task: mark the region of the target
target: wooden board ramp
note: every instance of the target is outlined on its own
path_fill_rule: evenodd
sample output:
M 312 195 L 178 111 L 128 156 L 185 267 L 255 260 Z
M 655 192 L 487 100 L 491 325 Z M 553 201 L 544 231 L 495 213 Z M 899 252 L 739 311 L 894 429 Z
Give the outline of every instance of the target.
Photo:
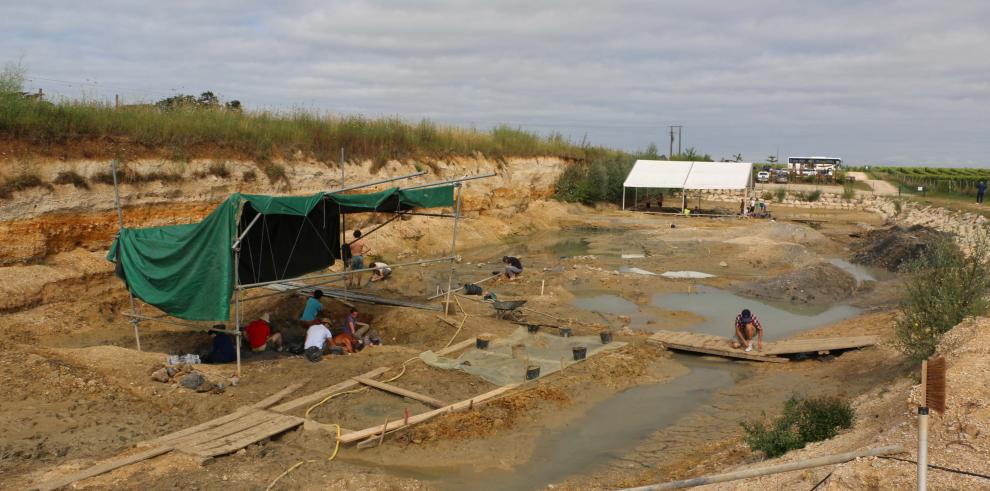
M 231 413 L 200 424 L 146 441 L 137 443 L 131 452 L 98 462 L 85 469 L 39 483 L 32 489 L 52 490 L 132 464 L 174 451 L 182 452 L 204 460 L 234 452 L 252 444 L 300 426 L 323 431 L 337 431 L 334 426 L 307 421 L 303 418 L 283 413 L 310 406 L 333 394 L 370 382 L 370 386 L 408 397 L 424 399 L 442 408 L 410 419 L 424 420 L 442 412 L 460 409 L 464 402 L 449 405 L 437 399 L 372 380 L 388 371 L 390 367 L 379 367 L 335 385 L 277 405 L 282 399 L 302 387 L 304 383 L 295 383 L 251 405 L 239 408 Z M 475 343 L 474 337 L 437 351 L 442 356 L 467 348 Z M 469 406 L 480 402 L 506 390 L 502 388 L 467 401 Z M 341 428 L 341 437 L 355 432 Z
M 647 342 L 664 346 L 669 349 L 756 361 L 780 363 L 789 361 L 781 355 L 795 355 L 805 353 L 825 353 L 837 350 L 860 348 L 877 344 L 876 336 L 865 336 L 799 339 L 768 342 L 764 343 L 763 350 L 746 352 L 731 346 L 732 339 L 725 337 L 693 332 L 660 330 L 651 336 Z

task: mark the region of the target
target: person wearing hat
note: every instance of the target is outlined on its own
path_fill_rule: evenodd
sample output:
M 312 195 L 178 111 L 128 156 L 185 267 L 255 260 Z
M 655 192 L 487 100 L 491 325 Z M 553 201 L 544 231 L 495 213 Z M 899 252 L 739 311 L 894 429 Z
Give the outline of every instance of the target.
M 307 331 L 304 347 L 304 352 L 307 359 L 312 362 L 319 362 L 322 358 L 324 352 L 328 350 L 331 345 L 327 342 L 333 338 L 329 328 L 332 324 L 330 318 L 323 318 L 321 321 L 310 326 Z
M 749 352 L 753 349 L 752 342 L 753 338 L 757 336 L 757 347 L 758 351 L 762 351 L 763 328 L 758 318 L 748 309 L 743 309 L 740 314 L 736 316 L 734 329 L 735 333 L 735 338 L 732 344 L 733 348 L 744 348 L 744 351 Z
M 251 351 L 258 352 L 262 352 L 268 349 L 276 351 L 282 351 L 283 347 L 283 341 L 281 333 L 275 332 L 271 332 L 270 313 L 265 313 L 261 318 L 253 321 L 244 328 L 244 335 Z

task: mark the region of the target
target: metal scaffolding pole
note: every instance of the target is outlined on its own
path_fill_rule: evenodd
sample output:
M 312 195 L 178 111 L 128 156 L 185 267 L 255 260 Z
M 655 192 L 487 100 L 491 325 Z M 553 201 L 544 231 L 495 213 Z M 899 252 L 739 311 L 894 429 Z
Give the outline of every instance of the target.
M 114 186 L 115 204 L 118 217 L 119 228 L 118 239 L 124 228 L 124 223 L 122 213 L 122 208 L 120 200 L 119 186 L 117 176 L 117 162 L 115 158 L 111 162 L 111 167 Z M 138 312 L 134 296 L 130 289 L 125 277 L 125 286 L 128 290 L 130 305 L 132 313 L 132 321 L 136 342 L 137 351 L 141 351 L 141 347 L 139 331 L 139 323 Z
M 353 190 L 399 180 L 420 176 L 426 174 L 426 171 L 420 171 L 415 173 L 400 176 L 391 178 L 387 178 L 369 182 L 352 185 L 329 191 L 326 192 L 329 194 Z
M 470 180 L 474 180 L 496 176 L 496 173 L 492 172 L 492 173 L 483 174 L 472 176 L 468 176 L 460 178 L 423 184 L 402 188 L 402 190 L 410 190 L 438 186 L 453 183 L 458 183 Z
M 239 284 L 239 262 L 240 250 L 238 248 L 234 250 L 234 277 L 235 281 L 234 302 L 234 317 L 236 344 L 236 350 L 237 376 L 241 377 L 241 345 L 240 318 L 240 298 L 241 294 L 240 289 L 235 287 Z
M 448 283 L 446 299 L 444 307 L 444 313 L 445 317 L 449 314 L 452 289 L 452 281 L 456 264 L 456 246 L 458 227 L 461 208 L 461 197 L 463 192 L 462 183 L 459 182 L 455 184 L 457 191 L 457 195 L 455 203 L 454 220 L 452 237 L 451 256 L 451 263 L 448 278 Z

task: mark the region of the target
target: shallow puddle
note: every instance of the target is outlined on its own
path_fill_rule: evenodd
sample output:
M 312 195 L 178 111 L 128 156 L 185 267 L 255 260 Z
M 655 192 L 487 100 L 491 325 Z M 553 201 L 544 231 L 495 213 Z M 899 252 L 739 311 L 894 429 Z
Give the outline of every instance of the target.
M 545 432 L 528 463 L 506 471 L 490 470 L 481 472 L 447 468 L 443 479 L 431 482 L 438 490 L 540 490 L 553 483 L 560 482 L 573 475 L 590 473 L 597 466 L 606 464 L 624 455 L 655 431 L 670 425 L 708 400 L 716 390 L 734 383 L 749 368 L 739 363 L 713 363 L 686 356 L 681 361 L 690 367 L 690 372 L 667 383 L 636 386 L 619 393 L 597 404 L 579 417 L 565 425 Z
M 652 305 L 669 310 L 693 312 L 705 318 L 703 322 L 687 327 L 689 331 L 730 337 L 733 333 L 735 317 L 744 309 L 748 309 L 758 317 L 765 331 L 765 335 L 768 340 L 778 339 L 809 329 L 833 323 L 859 314 L 863 310 L 847 305 L 836 305 L 828 307 L 822 311 L 816 311 L 805 306 L 771 304 L 739 296 L 723 290 L 699 285 L 695 293 L 657 294 L 652 298 Z

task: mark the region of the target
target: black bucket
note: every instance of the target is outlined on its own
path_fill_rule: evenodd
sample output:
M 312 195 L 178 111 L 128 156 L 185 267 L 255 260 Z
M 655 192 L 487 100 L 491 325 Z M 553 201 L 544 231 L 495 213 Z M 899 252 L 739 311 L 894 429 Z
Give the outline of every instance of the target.
M 491 340 L 485 337 L 477 337 L 476 340 L 476 348 L 482 350 L 484 350 L 488 348 L 490 341 Z
M 537 333 L 540 327 L 540 325 L 536 324 L 527 324 L 527 329 L 529 333 Z
M 540 365 L 528 365 L 526 372 L 526 380 L 534 380 L 540 376 Z
M 605 330 L 607 331 L 601 331 L 600 333 L 600 337 L 602 344 L 608 344 L 612 342 L 612 333 L 613 332 Z
M 572 348 L 573 358 L 575 361 L 582 360 L 586 358 L 587 348 L 583 346 L 577 346 Z
M 572 333 L 572 329 L 570 328 L 566 328 L 562 327 L 560 328 L 559 329 L 559 335 L 562 337 L 571 337 Z

